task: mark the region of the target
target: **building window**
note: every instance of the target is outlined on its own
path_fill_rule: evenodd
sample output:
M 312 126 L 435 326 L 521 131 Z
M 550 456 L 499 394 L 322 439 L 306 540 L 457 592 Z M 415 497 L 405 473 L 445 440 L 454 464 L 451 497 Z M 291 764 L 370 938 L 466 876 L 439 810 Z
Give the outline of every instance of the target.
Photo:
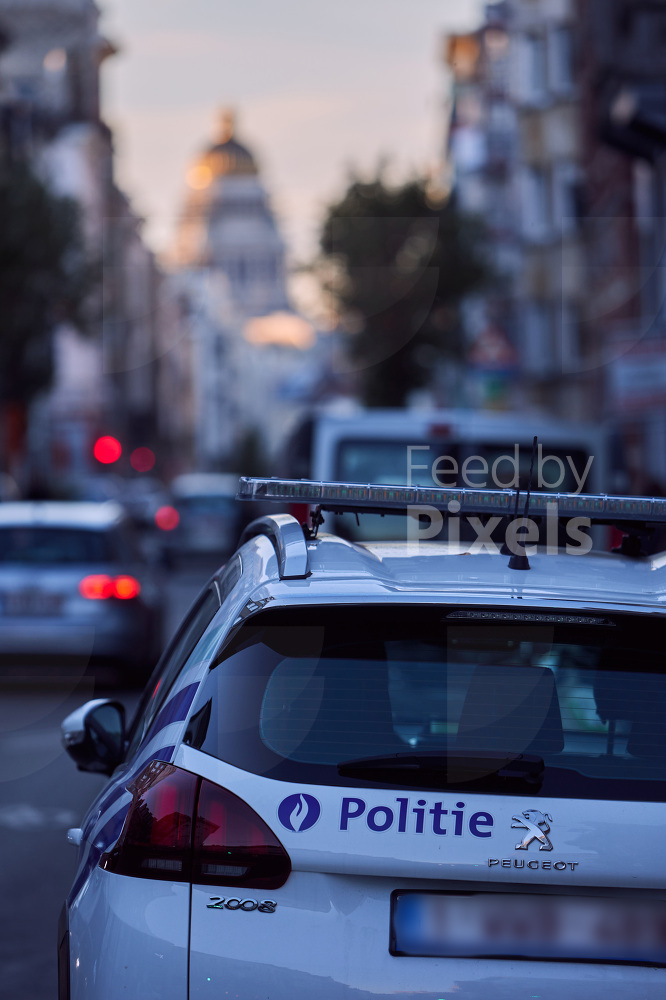
M 580 173 L 578 167 L 573 163 L 557 163 L 553 170 L 553 222 L 558 231 L 564 235 L 571 234 L 577 231 L 579 223 L 580 211 Z
M 551 235 L 551 207 L 548 175 L 545 169 L 537 167 L 526 167 L 522 173 L 522 195 L 521 199 L 522 209 L 523 234 L 529 242 L 544 242 Z
M 579 370 L 580 358 L 580 312 L 577 304 L 563 299 L 556 326 L 556 345 L 559 368 L 563 374 L 573 373 Z
M 546 46 L 545 39 L 539 35 L 526 35 L 523 41 L 523 65 L 522 96 L 527 103 L 534 104 L 539 104 L 543 102 L 547 94 L 547 85 Z
M 575 82 L 574 33 L 570 26 L 558 26 L 552 28 L 548 34 L 548 73 L 550 88 L 554 93 L 565 95 L 571 93 Z
M 525 373 L 536 375 L 545 375 L 553 370 L 553 345 L 551 315 L 551 311 L 547 302 L 538 300 L 531 300 L 525 303 L 523 319 L 523 347 L 522 356 Z

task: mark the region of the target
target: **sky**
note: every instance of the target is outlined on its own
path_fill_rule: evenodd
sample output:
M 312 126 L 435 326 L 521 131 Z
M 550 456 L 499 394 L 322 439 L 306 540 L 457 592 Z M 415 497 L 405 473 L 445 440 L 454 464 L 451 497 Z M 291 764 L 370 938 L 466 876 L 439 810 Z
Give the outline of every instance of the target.
M 396 178 L 436 168 L 443 144 L 446 79 L 441 57 L 444 33 L 477 26 L 483 4 L 476 0 L 259 0 L 97 0 L 103 12 L 101 30 L 120 50 L 103 68 L 103 113 L 115 136 L 117 179 L 146 221 L 145 236 L 158 252 L 167 251 L 185 192 L 185 173 L 194 156 L 210 141 L 220 107 L 233 107 L 237 117 L 236 137 L 254 152 L 294 263 L 304 263 L 314 254 L 325 207 L 343 194 L 351 171 L 369 175 L 385 159 Z

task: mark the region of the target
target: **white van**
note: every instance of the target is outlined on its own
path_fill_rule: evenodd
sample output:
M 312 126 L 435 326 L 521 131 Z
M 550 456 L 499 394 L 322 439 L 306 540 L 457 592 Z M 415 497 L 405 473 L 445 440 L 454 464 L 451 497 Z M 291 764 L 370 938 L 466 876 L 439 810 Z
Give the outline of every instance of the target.
M 340 414 L 318 414 L 313 420 L 309 434 L 301 433 L 301 460 L 307 452 L 310 462 L 302 464 L 299 474 L 320 481 L 492 489 L 520 486 L 524 490 L 527 486 L 535 436 L 539 439 L 533 466 L 532 488 L 569 493 L 595 493 L 609 490 L 608 433 L 603 427 L 557 420 L 546 416 L 466 410 L 427 410 L 379 409 Z M 359 528 L 353 515 L 343 515 L 336 529 L 357 540 L 403 536 L 404 524 L 398 521 L 394 526 L 378 516 L 365 515 Z

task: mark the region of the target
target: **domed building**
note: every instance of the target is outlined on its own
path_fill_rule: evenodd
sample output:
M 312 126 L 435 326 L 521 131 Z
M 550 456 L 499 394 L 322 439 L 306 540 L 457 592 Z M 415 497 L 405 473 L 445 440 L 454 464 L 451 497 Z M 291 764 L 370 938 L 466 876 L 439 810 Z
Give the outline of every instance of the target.
M 245 316 L 258 316 L 288 308 L 285 280 L 285 249 L 259 176 L 259 171 L 252 153 L 234 137 L 234 115 L 226 110 L 221 116 L 218 133 L 214 141 L 193 163 L 186 176 L 189 192 L 178 230 L 176 260 L 180 268 L 204 267 L 226 274 L 233 304 Z
M 235 138 L 233 114 L 222 112 L 214 141 L 193 162 L 186 175 L 188 194 L 177 232 L 174 281 L 185 302 L 189 320 L 195 408 L 194 421 L 195 462 L 202 470 L 233 466 L 248 435 L 257 435 L 265 452 L 275 454 L 281 446 L 285 431 L 302 404 L 316 368 L 316 334 L 311 325 L 289 306 L 286 285 L 285 249 L 252 153 Z

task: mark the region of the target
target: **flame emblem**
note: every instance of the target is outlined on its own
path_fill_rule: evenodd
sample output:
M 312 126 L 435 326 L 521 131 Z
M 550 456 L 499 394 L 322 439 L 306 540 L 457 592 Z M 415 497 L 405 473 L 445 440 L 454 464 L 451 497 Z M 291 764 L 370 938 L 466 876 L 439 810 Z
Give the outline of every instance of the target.
M 312 795 L 305 793 L 295 793 L 283 799 L 278 808 L 278 819 L 285 828 L 294 832 L 303 832 L 313 827 L 319 818 L 321 810 L 318 800 Z

